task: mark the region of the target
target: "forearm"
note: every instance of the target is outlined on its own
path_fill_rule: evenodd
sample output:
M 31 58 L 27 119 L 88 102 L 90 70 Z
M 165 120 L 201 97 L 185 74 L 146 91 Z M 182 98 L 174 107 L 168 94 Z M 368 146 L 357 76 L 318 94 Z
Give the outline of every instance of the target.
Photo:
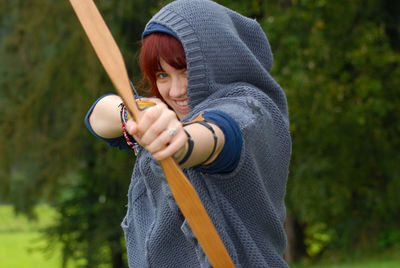
M 182 167 L 187 168 L 196 166 L 201 165 L 206 165 L 213 162 L 216 159 L 223 148 L 224 147 L 225 139 L 224 135 L 222 131 L 217 125 L 210 123 L 207 124 L 214 130 L 216 139 L 214 138 L 214 134 L 209 129 L 202 125 L 198 123 L 194 123 L 183 127 L 190 136 L 193 142 L 193 146 L 192 151 L 189 156 L 185 162 L 181 164 Z M 188 152 L 189 148 L 189 142 L 187 142 L 174 156 L 179 163 L 185 156 Z
M 122 101 L 120 97 L 116 95 L 107 95 L 98 101 L 93 109 L 91 114 L 89 118 L 89 122 L 94 132 L 99 136 L 105 138 L 114 138 L 118 137 L 122 135 L 122 130 L 120 116 L 120 108 L 119 106 Z
M 213 130 L 208 132 L 208 138 L 205 132 L 199 139 L 195 137 L 194 139 L 200 142 L 195 144 L 204 150 L 208 150 L 210 154 L 204 152 L 197 155 L 195 152 L 191 159 L 186 164 L 181 159 L 182 167 L 196 167 L 199 171 L 210 174 L 217 173 L 224 173 L 233 171 L 237 166 L 239 164 L 243 141 L 240 127 L 236 120 L 228 114 L 218 110 L 211 110 L 203 113 L 194 120 L 196 123 L 191 122 L 184 128 L 191 126 L 196 127 L 197 130 L 190 131 L 193 136 L 202 134 L 198 131 L 201 131 L 200 127 L 204 127 L 203 130 L 210 128 L 211 125 Z M 212 131 L 215 132 L 215 136 L 217 141 L 215 152 L 213 153 L 214 142 L 215 138 L 211 139 Z M 204 160 L 203 159 L 211 154 L 211 158 Z M 210 123 L 204 124 L 203 119 Z M 205 141 L 203 144 L 202 139 L 206 139 Z M 187 149 L 187 145 L 184 149 Z
M 205 112 L 196 117 L 194 121 L 182 124 L 178 119 L 175 113 L 164 103 L 157 99 L 156 105 L 145 110 L 140 118 L 138 123 L 132 120 L 128 120 L 126 127 L 128 133 L 134 137 L 136 141 L 148 151 L 153 154 L 154 159 L 161 160 L 171 156 L 174 157 L 181 167 L 187 168 L 192 167 L 198 167 L 207 173 L 228 172 L 234 169 L 237 165 L 239 160 L 242 143 L 242 138 L 239 126 L 233 118 L 227 114 L 217 110 Z

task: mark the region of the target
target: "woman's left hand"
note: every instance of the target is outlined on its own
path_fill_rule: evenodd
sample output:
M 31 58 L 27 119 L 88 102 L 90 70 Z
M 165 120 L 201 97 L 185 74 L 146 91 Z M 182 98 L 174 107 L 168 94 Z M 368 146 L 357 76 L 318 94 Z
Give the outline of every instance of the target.
M 156 105 L 148 108 L 143 112 L 138 122 L 129 119 L 126 126 L 128 133 L 132 135 L 140 145 L 144 147 L 147 151 L 151 152 L 156 160 L 162 160 L 168 157 L 181 154 L 181 150 L 183 150 L 187 141 L 187 137 L 183 130 L 183 125 L 178 119 L 174 111 L 170 110 L 165 103 L 158 99 L 152 99 L 151 101 L 156 103 Z

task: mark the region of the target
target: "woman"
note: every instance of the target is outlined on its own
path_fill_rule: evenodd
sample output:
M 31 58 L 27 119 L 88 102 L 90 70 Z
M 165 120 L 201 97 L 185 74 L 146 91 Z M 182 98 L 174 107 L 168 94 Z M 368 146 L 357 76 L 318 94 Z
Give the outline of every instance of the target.
M 125 233 L 129 265 L 133 267 L 210 267 L 208 261 L 176 204 L 160 167 L 156 161 L 171 156 L 175 158 L 196 190 L 204 205 L 231 257 L 237 267 L 288 267 L 282 257 L 287 242 L 283 227 L 285 215 L 284 199 L 291 148 L 286 98 L 283 91 L 270 75 L 272 64 L 272 55 L 267 38 L 258 23 L 209 0 L 178 0 L 164 7 L 150 20 L 144 31 L 140 62 L 144 77 L 148 79 L 154 99 L 147 99 L 157 104 L 145 110 L 143 117 L 137 123 L 129 119 L 126 125 L 128 144 L 132 145 L 133 139 L 140 144 L 128 194 L 128 212 L 122 224 Z M 114 95 L 107 95 L 96 102 L 89 111 L 85 122 L 95 135 L 120 148 L 126 146 L 125 137 L 121 135 L 120 113 L 125 123 L 124 110 L 120 108 L 121 99 Z

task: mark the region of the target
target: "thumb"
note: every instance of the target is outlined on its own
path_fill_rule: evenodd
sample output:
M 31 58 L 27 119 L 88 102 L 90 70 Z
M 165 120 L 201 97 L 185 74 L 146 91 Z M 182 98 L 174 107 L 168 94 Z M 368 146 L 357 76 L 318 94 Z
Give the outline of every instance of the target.
M 138 127 L 136 122 L 131 119 L 127 121 L 126 125 L 126 129 L 129 134 L 133 136 L 134 134 L 135 136 L 138 131 Z

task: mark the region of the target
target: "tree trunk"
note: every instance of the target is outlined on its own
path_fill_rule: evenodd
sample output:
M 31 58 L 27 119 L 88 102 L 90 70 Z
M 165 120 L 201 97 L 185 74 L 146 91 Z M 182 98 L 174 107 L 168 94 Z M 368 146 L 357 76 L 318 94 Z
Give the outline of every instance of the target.
M 304 229 L 299 223 L 292 212 L 288 211 L 285 223 L 285 229 L 287 236 L 288 244 L 286 250 L 284 254 L 284 258 L 288 263 L 292 263 L 298 260 L 303 256 L 305 256 L 306 252 L 306 248 L 304 242 Z

